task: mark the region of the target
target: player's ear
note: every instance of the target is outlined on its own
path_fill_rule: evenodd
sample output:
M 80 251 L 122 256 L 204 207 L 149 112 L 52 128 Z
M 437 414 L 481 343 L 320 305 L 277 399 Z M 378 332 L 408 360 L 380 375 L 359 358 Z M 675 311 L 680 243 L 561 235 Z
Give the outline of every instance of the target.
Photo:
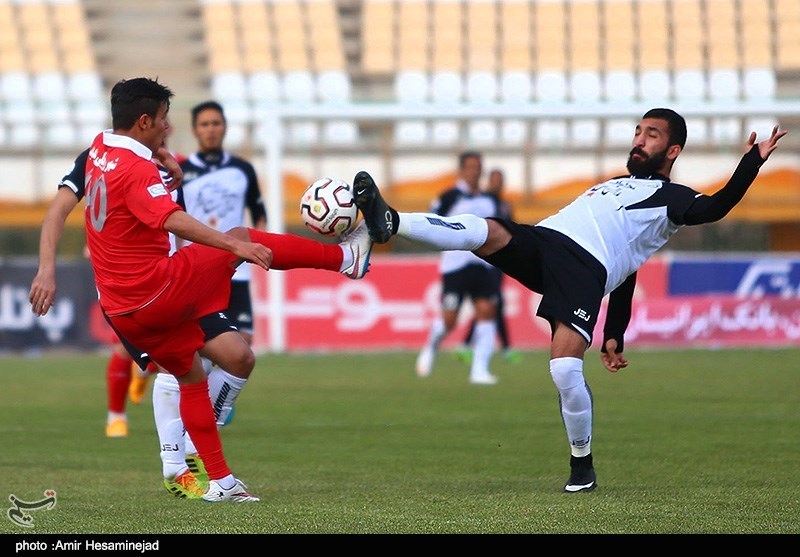
M 675 144 L 670 146 L 667 151 L 667 158 L 674 160 L 677 158 L 682 151 L 682 149 L 680 145 Z
M 137 120 L 136 125 L 140 129 L 144 130 L 148 129 L 152 126 L 152 122 L 153 118 L 152 118 L 147 114 L 141 114 Z

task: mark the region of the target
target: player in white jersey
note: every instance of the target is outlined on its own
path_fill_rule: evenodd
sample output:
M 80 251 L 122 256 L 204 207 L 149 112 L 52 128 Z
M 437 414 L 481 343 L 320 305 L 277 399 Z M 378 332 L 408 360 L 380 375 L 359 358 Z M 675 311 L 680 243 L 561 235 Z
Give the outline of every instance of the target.
M 583 356 L 589 346 L 603 296 L 610 295 L 601 349 L 602 362 L 613 373 L 629 365 L 623 354 L 624 334 L 629 322 L 637 269 L 682 226 L 709 223 L 723 218 L 742 198 L 786 131 L 775 127 L 768 138 L 756 144 L 756 133 L 749 134 L 744 155 L 726 185 L 710 197 L 669 179 L 673 164 L 685 146 L 686 120 L 671 109 L 658 108 L 648 111 L 637 124 L 627 164 L 628 174 L 592 187 L 558 213 L 533 226 L 500 219 L 486 219 L 469 215 L 446 217 L 421 213 L 399 213 L 386 204 L 369 173 L 359 172 L 353 181 L 357 204 L 364 215 L 373 242 L 385 243 L 395 234 L 430 245 L 439 250 L 470 250 L 531 290 L 543 294 L 537 314 L 550 322 L 552 329 L 550 372 L 558 392 L 560 408 L 570 447 L 571 474 L 563 490 L 567 492 L 591 491 L 597 485 L 591 450 L 593 407 L 592 396 L 583 374 Z
M 458 314 L 466 297 L 471 298 L 475 313 L 475 331 L 472 344 L 474 348 L 469 379 L 471 384 L 492 385 L 498 380 L 488 369 L 495 348 L 496 336 L 495 316 L 500 284 L 494 268 L 476 255 L 467 251 L 446 251 L 441 254 L 440 271 L 442 278 L 441 315 L 433 321 L 425 344 L 419 353 L 416 363 L 417 376 L 426 377 L 431 374 L 436 354 L 441 343 L 456 325 Z M 480 180 L 482 173 L 482 155 L 475 151 L 464 151 L 459 156 L 459 177 L 455 185 L 441 194 L 432 204 L 431 212 L 443 216 L 462 214 L 471 214 L 482 217 L 498 216 L 498 200 L 480 189 Z

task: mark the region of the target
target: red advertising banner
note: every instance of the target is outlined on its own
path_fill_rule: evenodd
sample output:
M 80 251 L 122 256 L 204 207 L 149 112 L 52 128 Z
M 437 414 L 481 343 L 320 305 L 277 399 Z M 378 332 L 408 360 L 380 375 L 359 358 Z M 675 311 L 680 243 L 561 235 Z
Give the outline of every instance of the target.
M 713 296 L 691 297 L 686 296 L 657 299 L 634 305 L 631 322 L 626 335 L 626 341 L 638 346 L 679 347 L 683 346 L 726 347 L 756 346 L 765 347 L 800 345 L 800 299 L 775 297 L 751 298 L 737 298 L 733 296 Z
M 368 350 L 418 349 L 424 343 L 432 321 L 439 313 L 440 279 L 437 256 L 404 257 L 400 256 L 375 256 L 365 279 L 354 281 L 333 273 L 310 270 L 293 270 L 285 273 L 286 350 L 291 351 Z M 512 344 L 516 349 L 540 349 L 549 346 L 550 328 L 547 322 L 535 315 L 541 296 L 529 291 L 514 280 L 506 277 L 503 284 L 506 317 Z M 255 318 L 255 347 L 262 350 L 270 348 L 270 310 L 267 273 L 253 269 L 253 298 Z M 636 292 L 637 302 L 666 296 L 667 264 L 660 260 L 651 260 L 640 270 Z M 457 328 L 445 341 L 444 348 L 452 347 L 462 342 L 472 317 L 472 306 L 468 303 L 462 308 Z
M 307 270 L 285 271 L 285 346 L 287 351 L 310 351 L 417 350 L 424 344 L 431 322 L 439 313 L 440 279 L 437 256 L 375 256 L 367 277 L 356 282 L 333 273 Z M 631 322 L 626 337 L 627 347 L 666 347 L 707 346 L 716 347 L 797 345 L 800 341 L 800 299 L 779 297 L 737 298 L 733 295 L 701 296 L 668 296 L 668 260 L 656 258 L 647 262 L 639 272 Z M 506 314 L 512 345 L 518 349 L 543 349 L 549 346 L 550 326 L 535 314 L 541 297 L 530 292 L 512 279 L 506 278 L 503 286 Z M 254 269 L 253 291 L 257 350 L 270 349 L 270 309 L 266 273 Z M 446 339 L 443 348 L 450 348 L 462 342 L 473 313 L 468 302 L 462 309 L 457 329 Z M 601 339 L 605 313 L 605 304 L 599 317 L 595 340 Z

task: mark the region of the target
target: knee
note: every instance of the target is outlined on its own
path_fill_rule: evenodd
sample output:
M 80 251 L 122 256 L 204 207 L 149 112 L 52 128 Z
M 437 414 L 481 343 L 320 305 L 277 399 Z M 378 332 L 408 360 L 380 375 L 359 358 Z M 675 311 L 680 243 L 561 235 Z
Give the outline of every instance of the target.
M 583 369 L 583 362 L 581 359 L 572 357 L 563 357 L 559 358 L 555 358 L 550 361 L 550 370 L 552 378 L 558 390 L 563 392 L 585 384 Z
M 252 350 L 248 347 L 244 347 L 236 353 L 229 355 L 229 369 L 225 370 L 232 375 L 245 379 L 249 377 L 255 366 L 255 356 Z

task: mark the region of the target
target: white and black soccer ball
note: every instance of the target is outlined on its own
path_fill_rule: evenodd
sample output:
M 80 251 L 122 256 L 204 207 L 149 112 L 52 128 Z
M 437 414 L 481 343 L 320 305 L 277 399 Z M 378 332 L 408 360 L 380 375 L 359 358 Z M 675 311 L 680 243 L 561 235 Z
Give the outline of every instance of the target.
M 324 236 L 342 236 L 355 228 L 358 218 L 358 210 L 355 203 L 352 186 L 343 180 L 332 178 L 322 178 L 309 185 L 301 197 L 301 203 L 300 207 L 302 220 L 307 227 Z

